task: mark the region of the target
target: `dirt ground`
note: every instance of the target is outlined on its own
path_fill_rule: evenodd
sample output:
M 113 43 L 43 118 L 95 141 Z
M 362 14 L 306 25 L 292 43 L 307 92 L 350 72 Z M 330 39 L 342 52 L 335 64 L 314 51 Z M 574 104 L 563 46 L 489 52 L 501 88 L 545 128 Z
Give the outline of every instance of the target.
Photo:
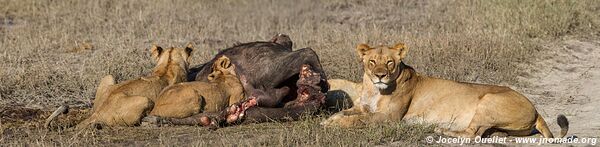
M 600 137 L 600 40 L 596 39 L 580 40 L 570 38 L 566 38 L 557 42 L 549 43 L 543 47 L 548 53 L 531 67 L 534 74 L 527 76 L 521 78 L 532 84 L 532 87 L 524 90 L 527 96 L 535 103 L 538 110 L 546 119 L 554 130 L 558 130 L 558 126 L 555 122 L 557 114 L 565 114 L 570 122 L 570 126 L 569 135 L 575 135 L 579 137 Z

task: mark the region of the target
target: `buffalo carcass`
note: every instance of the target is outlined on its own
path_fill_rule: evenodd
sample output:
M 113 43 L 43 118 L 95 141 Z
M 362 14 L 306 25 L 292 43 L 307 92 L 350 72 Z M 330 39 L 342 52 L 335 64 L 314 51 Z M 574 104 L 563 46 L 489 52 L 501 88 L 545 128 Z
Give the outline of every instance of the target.
M 327 78 L 322 67 L 318 55 L 310 48 L 305 48 L 292 51 L 293 43 L 288 35 L 278 34 L 269 41 L 262 41 L 239 44 L 221 51 L 211 60 L 204 64 L 191 68 L 188 76 L 188 80 L 207 81 L 208 74 L 212 72 L 210 67 L 217 58 L 224 55 L 230 58 L 236 66 L 236 72 L 242 81 L 245 91 L 247 97 L 256 98 L 259 107 L 252 107 L 246 111 L 245 120 L 252 122 L 262 122 L 270 120 L 278 120 L 286 118 L 297 119 L 302 114 L 308 111 L 312 111 L 320 108 L 323 103 L 324 95 L 328 90 Z M 308 76 L 300 74 L 301 71 L 313 73 Z M 300 102 L 296 100 L 300 98 L 304 100 Z M 303 77 L 307 79 L 299 81 Z

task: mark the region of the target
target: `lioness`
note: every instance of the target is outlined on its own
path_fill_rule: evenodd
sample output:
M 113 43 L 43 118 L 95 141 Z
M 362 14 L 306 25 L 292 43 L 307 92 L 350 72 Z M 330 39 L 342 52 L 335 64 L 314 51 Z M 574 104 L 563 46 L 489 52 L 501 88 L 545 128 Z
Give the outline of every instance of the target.
M 458 82 L 419 75 L 414 69 L 402 62 L 408 52 L 408 48 L 404 44 L 400 43 L 392 47 L 381 46 L 371 47 L 366 44 L 359 44 L 356 50 L 363 63 L 364 73 L 362 85 L 343 80 L 330 80 L 331 90 L 345 90 L 353 100 L 354 106 L 335 114 L 320 124 L 327 126 L 351 127 L 356 125 L 382 122 L 387 121 L 412 120 L 419 120 L 431 123 L 447 124 L 449 126 L 439 125 L 436 132 L 450 136 L 471 138 L 484 135 L 487 130 L 500 132 L 506 135 L 517 136 L 530 135 L 535 128 L 545 137 L 552 138 L 553 136 L 541 115 L 536 110 L 532 103 L 523 95 L 507 87 L 490 85 L 477 84 Z M 568 130 L 568 122 L 565 116 L 559 114 L 558 123 L 561 128 L 560 137 L 564 137 Z
M 227 107 L 241 101 L 244 97 L 244 90 L 240 82 L 235 73 L 235 66 L 226 56 L 221 56 L 212 67 L 214 72 L 208 75 L 209 82 L 203 82 L 199 81 L 179 83 L 168 87 L 163 91 L 155 102 L 154 109 L 149 113 L 152 115 L 161 117 L 180 118 L 188 117 L 201 112 L 218 112 L 223 110 Z
M 157 98 L 159 93 L 167 86 L 186 81 L 188 62 L 193 48 L 191 44 L 184 48 L 172 48 L 164 49 L 161 47 L 154 45 L 150 50 L 152 57 L 156 62 L 156 66 L 151 75 L 132 80 L 126 81 L 116 85 L 113 76 L 109 75 L 103 78 L 98 86 L 91 116 L 77 125 L 76 128 L 83 128 L 91 125 L 98 124 L 112 126 L 132 126 L 140 123 L 141 118 L 147 114 L 153 107 L 153 101 Z

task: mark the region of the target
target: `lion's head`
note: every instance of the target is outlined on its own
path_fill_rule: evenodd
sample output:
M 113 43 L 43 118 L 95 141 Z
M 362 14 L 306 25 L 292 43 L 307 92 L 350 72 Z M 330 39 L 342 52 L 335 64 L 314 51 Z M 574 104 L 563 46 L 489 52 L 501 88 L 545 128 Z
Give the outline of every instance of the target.
M 236 83 L 239 83 L 236 76 L 235 70 L 235 66 L 228 57 L 224 56 L 220 56 L 214 63 L 212 67 L 213 72 L 208 76 L 208 80 L 212 82 L 221 81 L 226 81 L 230 80 L 235 79 Z
M 185 48 L 174 48 L 176 47 L 166 48 L 166 49 L 156 45 L 153 45 L 151 49 L 150 48 L 151 55 L 155 62 L 156 62 L 156 66 L 153 73 L 156 75 L 165 75 L 169 77 L 169 84 L 172 84 L 180 82 L 186 81 L 187 70 L 189 65 L 189 59 L 193 50 L 193 46 L 190 42 Z
M 236 65 L 232 63 L 232 62 L 229 58 L 225 56 L 220 56 L 214 63 L 212 67 L 213 71 L 207 78 L 209 82 L 213 83 L 217 83 L 221 88 L 225 88 L 225 90 L 230 96 L 229 100 L 231 104 L 238 102 L 244 98 L 244 91 L 243 86 L 240 80 L 237 76 L 236 71 Z
M 374 85 L 376 87 L 381 90 L 386 89 L 393 84 L 400 74 L 399 66 L 406 55 L 408 49 L 403 43 L 399 43 L 392 47 L 383 46 L 371 47 L 366 44 L 361 44 L 357 46 L 357 52 L 363 62 L 365 78 L 368 78 Z

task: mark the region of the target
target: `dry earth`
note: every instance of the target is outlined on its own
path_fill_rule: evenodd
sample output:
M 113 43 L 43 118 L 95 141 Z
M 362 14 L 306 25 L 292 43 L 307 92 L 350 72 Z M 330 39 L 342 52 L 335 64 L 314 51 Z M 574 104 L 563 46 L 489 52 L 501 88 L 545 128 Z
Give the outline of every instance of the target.
M 526 89 L 528 96 L 536 105 L 539 111 L 546 119 L 550 123 L 550 127 L 554 130 L 559 130 L 555 121 L 557 114 L 564 114 L 570 119 L 570 126 L 569 135 L 575 135 L 579 137 L 600 137 L 600 40 L 594 39 L 585 40 L 565 39 L 555 43 L 549 43 L 543 47 L 549 54 L 545 55 L 541 60 L 532 66 L 534 72 L 533 76 L 526 76 L 522 79 L 527 81 L 532 84 L 531 88 Z

